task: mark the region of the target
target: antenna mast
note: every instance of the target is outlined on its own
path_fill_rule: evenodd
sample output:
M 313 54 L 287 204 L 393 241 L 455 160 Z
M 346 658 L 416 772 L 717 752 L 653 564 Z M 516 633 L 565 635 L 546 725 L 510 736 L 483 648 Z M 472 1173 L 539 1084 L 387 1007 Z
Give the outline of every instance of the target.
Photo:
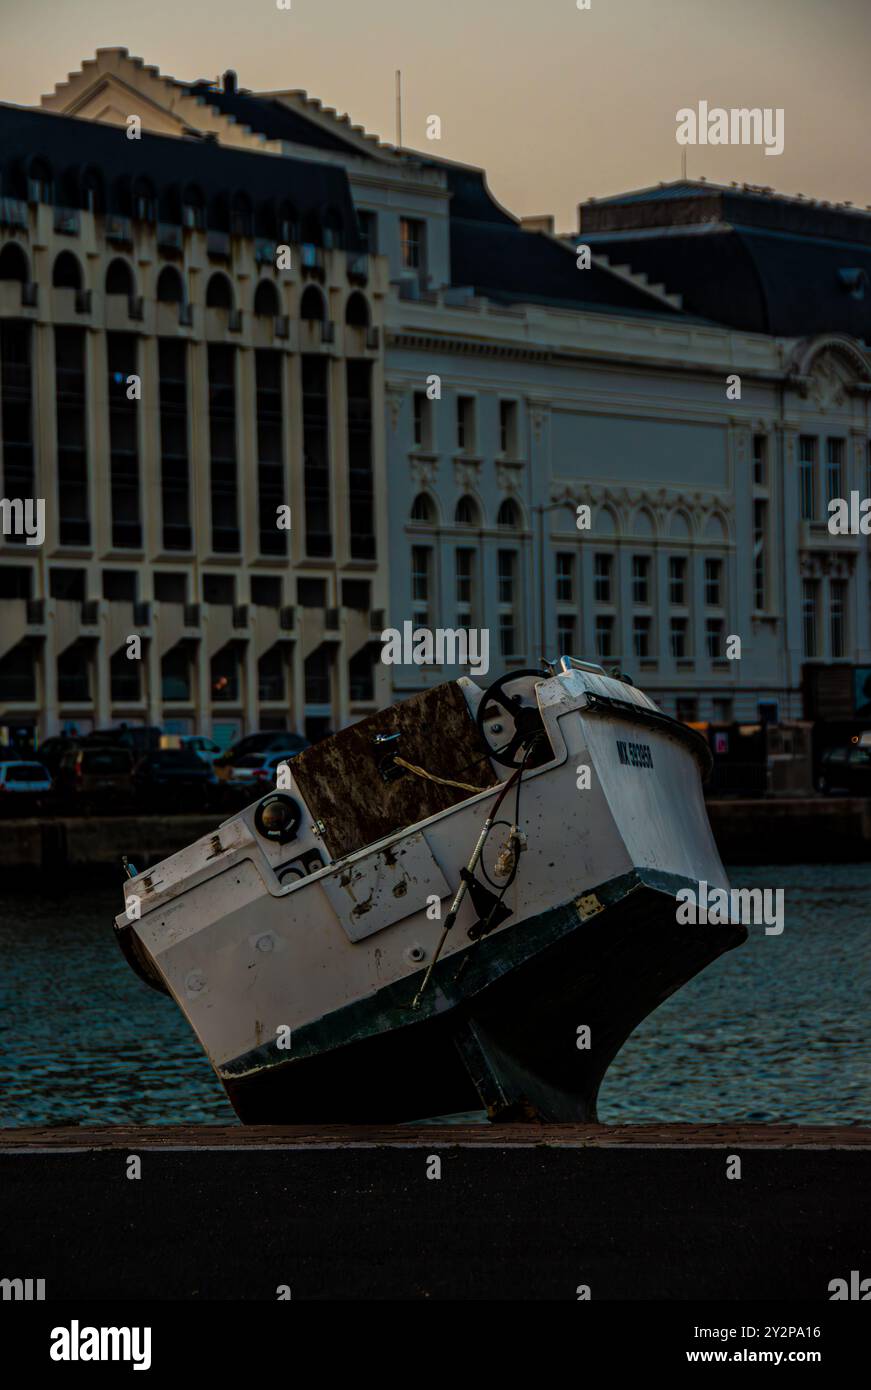
M 396 142 L 397 148 L 402 148 L 402 108 L 401 85 L 401 70 L 397 69 L 395 74 L 396 106 Z

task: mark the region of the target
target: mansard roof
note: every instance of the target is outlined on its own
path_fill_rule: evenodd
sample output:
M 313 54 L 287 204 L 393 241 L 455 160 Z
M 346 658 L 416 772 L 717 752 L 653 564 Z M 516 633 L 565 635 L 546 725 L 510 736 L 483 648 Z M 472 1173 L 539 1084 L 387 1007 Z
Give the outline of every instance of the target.
M 779 336 L 797 337 L 822 332 L 840 332 L 871 341 L 871 216 L 845 205 L 833 206 L 798 197 L 787 198 L 757 186 L 730 187 L 683 182 L 580 204 L 578 238 L 616 265 L 624 264 L 665 284 L 667 290 L 680 294 L 687 311 L 729 326 Z
M 104 211 L 129 214 L 130 187 L 142 179 L 153 187 L 161 221 L 172 222 L 185 190 L 194 187 L 201 196 L 208 226 L 221 226 L 222 212 L 237 195 L 244 195 L 251 201 L 255 224 L 263 225 L 263 235 L 280 204 L 289 202 L 299 223 L 308 225 L 307 240 L 319 241 L 318 230 L 328 212 L 333 228 L 341 227 L 337 240 L 348 249 L 360 249 L 359 236 L 347 174 L 341 166 L 229 148 L 211 140 L 158 135 L 143 130 L 139 140 L 128 140 L 125 127 L 0 104 L 0 195 L 27 198 L 27 180 L 35 161 L 49 172 L 54 203 L 82 207 L 85 171 L 96 173 L 105 192 Z

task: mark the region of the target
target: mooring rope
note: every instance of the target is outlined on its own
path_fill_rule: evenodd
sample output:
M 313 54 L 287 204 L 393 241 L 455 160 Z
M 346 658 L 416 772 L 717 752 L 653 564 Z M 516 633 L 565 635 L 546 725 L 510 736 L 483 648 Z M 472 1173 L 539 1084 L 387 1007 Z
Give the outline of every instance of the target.
M 496 789 L 493 787 L 481 787 L 437 776 L 420 767 L 410 763 L 401 757 L 397 755 L 393 757 L 393 762 L 414 774 L 438 784 L 476 793 Z

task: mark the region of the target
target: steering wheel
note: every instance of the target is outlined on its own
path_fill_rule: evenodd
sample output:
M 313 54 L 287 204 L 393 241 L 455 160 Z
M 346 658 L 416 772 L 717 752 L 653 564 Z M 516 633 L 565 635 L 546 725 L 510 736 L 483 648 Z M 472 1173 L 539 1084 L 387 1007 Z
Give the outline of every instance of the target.
M 520 678 L 529 676 L 545 678 L 550 674 L 542 669 L 525 669 L 508 672 L 491 684 L 484 693 L 479 703 L 476 718 L 478 730 L 490 756 L 500 765 L 515 769 L 521 766 L 536 735 L 542 732 L 543 726 L 537 704 L 522 703 L 520 696 L 504 694 L 505 685 Z M 514 733 L 508 742 L 497 747 L 490 743 L 484 729 L 485 720 L 492 717 L 492 711 L 488 711 L 489 705 L 495 705 L 505 710 L 514 722 Z

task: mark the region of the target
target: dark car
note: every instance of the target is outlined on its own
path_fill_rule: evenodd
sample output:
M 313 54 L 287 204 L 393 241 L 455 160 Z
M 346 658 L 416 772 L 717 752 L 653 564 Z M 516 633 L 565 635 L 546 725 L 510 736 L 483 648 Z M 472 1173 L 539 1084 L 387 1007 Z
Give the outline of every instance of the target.
M 133 760 L 129 751 L 123 748 L 97 745 L 90 747 L 77 747 L 65 754 L 61 761 L 56 780 L 57 789 L 62 799 L 70 803 L 92 807 L 127 803 L 131 800 L 133 784 L 132 778 Z
M 81 739 L 64 735 L 56 735 L 48 738 L 38 747 L 36 757 L 50 772 L 53 776 L 57 775 L 62 761 L 65 756 L 81 747 Z
M 857 743 L 828 749 L 822 756 L 817 784 L 819 790 L 827 794 L 839 792 L 861 796 L 871 796 L 871 744 Z
M 238 764 L 241 759 L 255 754 L 264 755 L 274 752 L 293 755 L 310 746 L 308 741 L 304 736 L 280 730 L 255 733 L 245 736 L 232 745 L 222 757 L 216 761 L 215 767 L 225 770 L 218 774 L 226 778 L 226 770 Z
M 180 748 L 151 751 L 139 760 L 134 768 L 133 781 L 137 800 L 151 808 L 171 812 L 181 807 L 198 809 L 209 808 L 214 804 L 218 787 L 218 780 L 212 767 L 191 749 Z

